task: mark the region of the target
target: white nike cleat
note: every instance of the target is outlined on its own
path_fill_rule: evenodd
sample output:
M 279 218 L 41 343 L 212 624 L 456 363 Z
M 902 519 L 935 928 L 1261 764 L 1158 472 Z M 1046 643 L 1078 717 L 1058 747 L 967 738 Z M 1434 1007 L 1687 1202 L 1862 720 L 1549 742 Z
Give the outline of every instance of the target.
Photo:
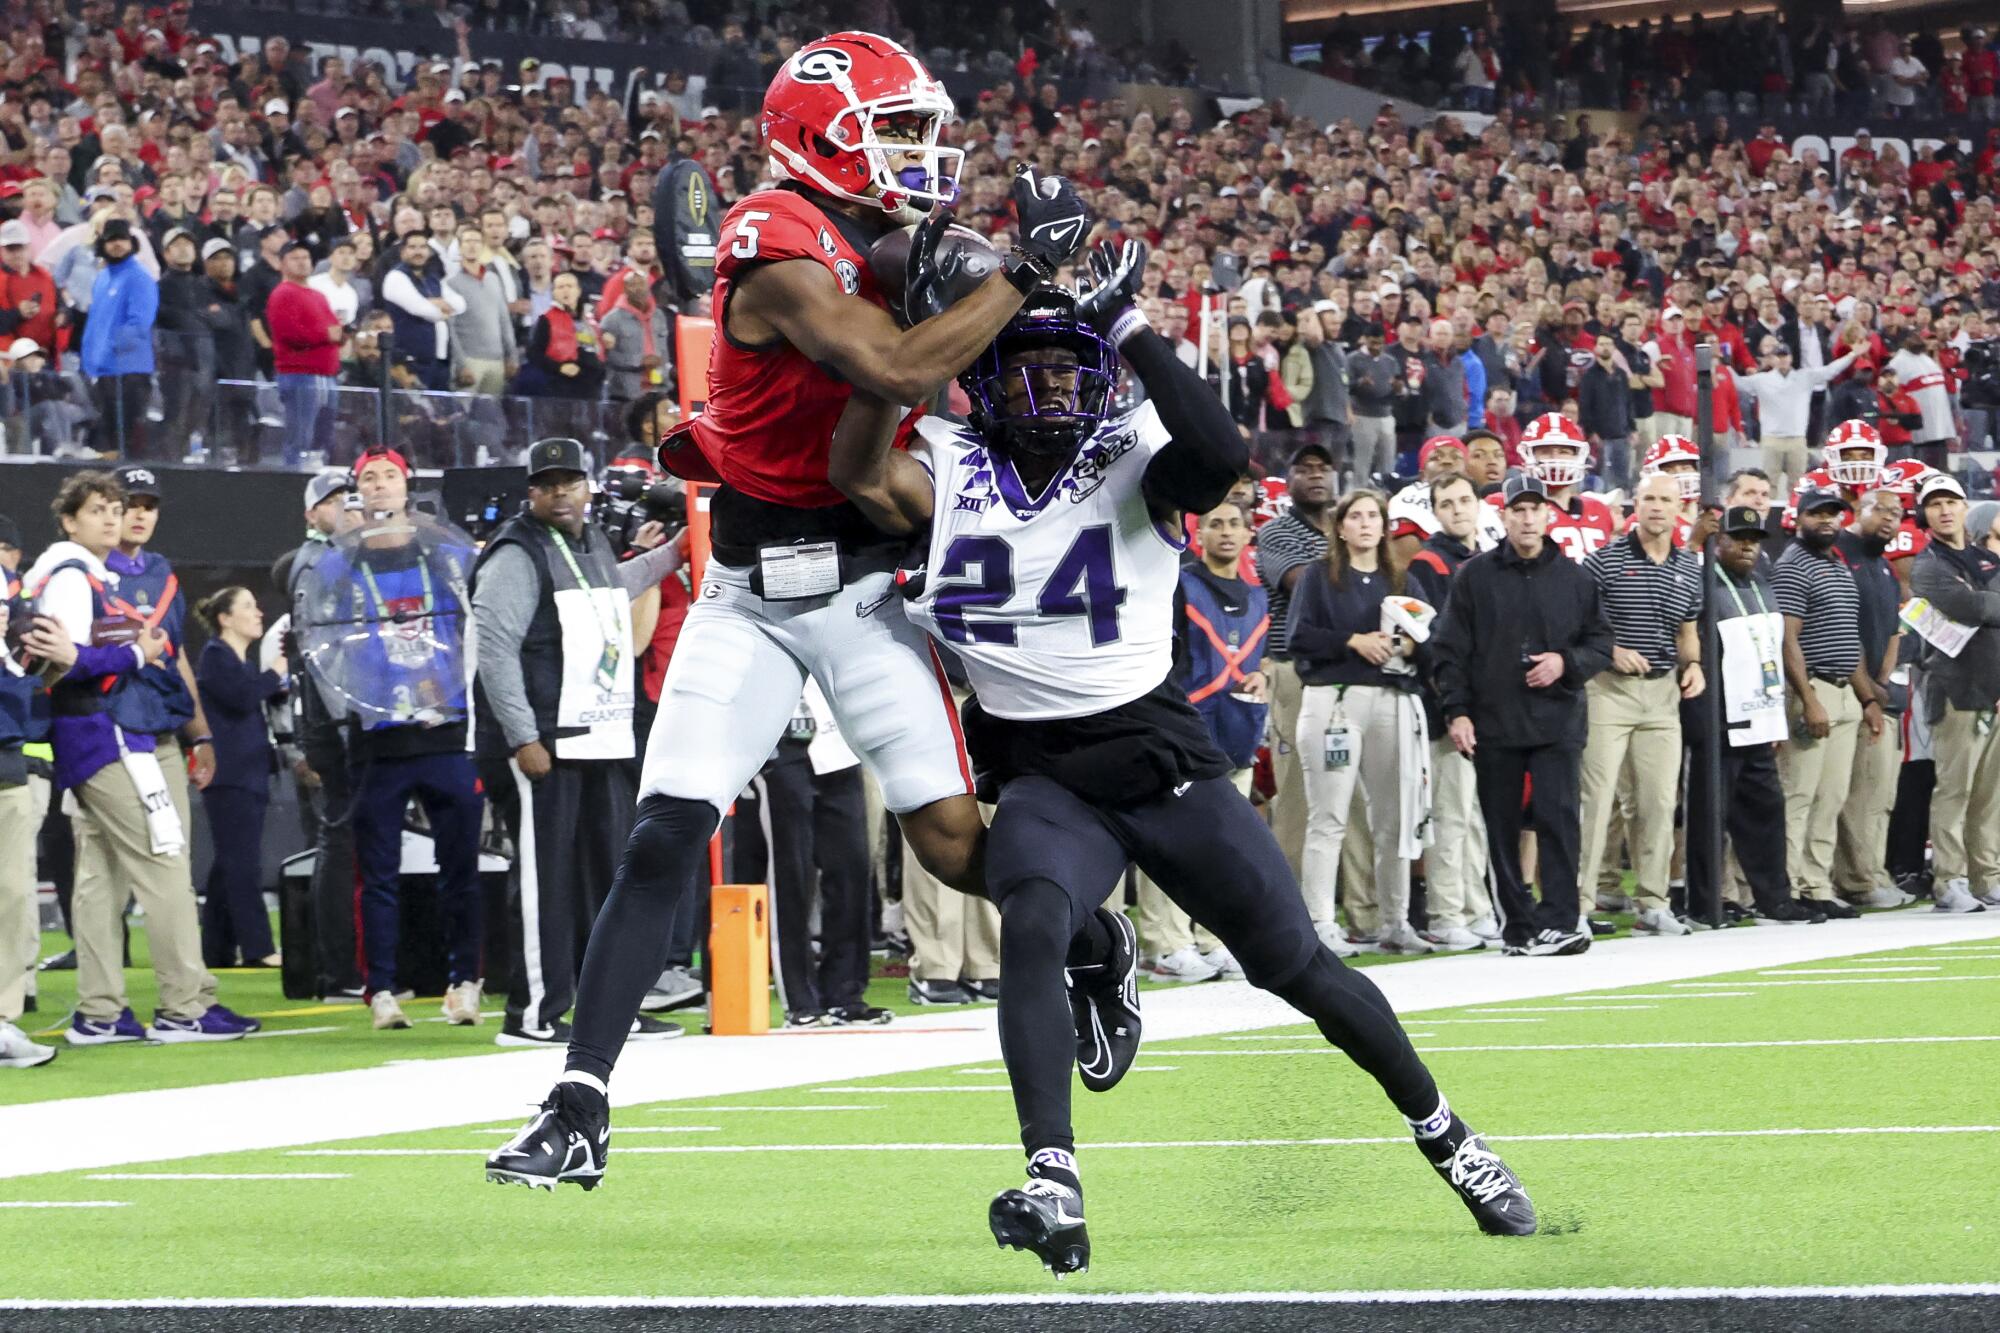
M 1667 908 L 1649 908 L 1639 913 L 1634 925 L 1634 933 L 1662 936 L 1684 936 L 1691 933 L 1690 928 L 1673 915 Z
M 1199 983 L 1216 979 L 1220 974 L 1219 968 L 1205 960 L 1192 946 L 1186 946 L 1156 960 L 1151 974 L 1155 980 L 1179 984 Z
M 1985 906 L 1969 892 L 1969 881 L 1964 878 L 1955 878 L 1934 889 L 1934 912 L 1949 914 L 1967 914 L 1985 911 Z

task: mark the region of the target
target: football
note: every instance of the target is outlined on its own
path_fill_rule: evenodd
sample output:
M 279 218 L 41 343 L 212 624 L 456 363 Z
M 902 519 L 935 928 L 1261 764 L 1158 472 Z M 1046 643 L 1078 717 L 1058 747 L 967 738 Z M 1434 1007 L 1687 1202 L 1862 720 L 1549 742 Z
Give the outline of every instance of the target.
M 940 267 L 949 274 L 945 296 L 948 304 L 962 299 L 1000 268 L 1001 257 L 988 241 L 970 228 L 952 223 L 938 240 L 937 254 Z M 871 248 L 869 260 L 871 272 L 899 321 L 908 324 L 901 302 L 914 224 L 885 234 Z

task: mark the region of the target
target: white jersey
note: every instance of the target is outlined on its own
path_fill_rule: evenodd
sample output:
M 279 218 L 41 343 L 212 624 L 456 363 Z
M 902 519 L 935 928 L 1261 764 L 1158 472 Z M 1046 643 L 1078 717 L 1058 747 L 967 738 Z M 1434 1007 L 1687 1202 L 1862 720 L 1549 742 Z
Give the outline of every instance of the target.
M 936 496 L 923 594 L 906 605 L 911 619 L 959 654 L 983 710 L 997 718 L 1028 720 L 1089 716 L 1137 699 L 1157 687 L 1170 671 L 1174 646 L 1173 606 L 1185 532 L 1156 521 L 1141 490 L 1148 463 L 1170 438 L 1149 401 L 1130 413 L 1105 421 L 1037 498 L 1029 495 L 1008 460 L 989 451 L 980 435 L 934 417 L 921 419 L 911 453 L 931 471 Z
M 1890 359 L 1886 368 L 1896 374 L 1903 389 L 1909 392 L 1922 417 L 1921 427 L 1915 435 L 1916 441 L 1925 443 L 1956 438 L 1949 379 L 1938 362 L 1927 354 L 1900 349 Z
M 1419 480 L 1405 486 L 1389 501 L 1386 518 L 1388 536 L 1414 536 L 1421 541 L 1437 534 L 1441 527 L 1435 515 L 1429 483 Z M 1475 551 L 1482 552 L 1494 549 L 1505 539 L 1505 529 L 1498 510 L 1483 504 L 1478 507 L 1474 547 Z

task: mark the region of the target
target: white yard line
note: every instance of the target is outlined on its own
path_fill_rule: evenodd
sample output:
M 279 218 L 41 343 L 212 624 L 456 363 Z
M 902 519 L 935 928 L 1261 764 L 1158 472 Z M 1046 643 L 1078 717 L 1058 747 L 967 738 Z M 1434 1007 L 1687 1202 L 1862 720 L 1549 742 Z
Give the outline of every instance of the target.
M 1766 969 L 1759 972 L 1759 976 L 1848 976 L 1860 974 L 1934 973 L 1943 971 L 1942 965 L 1906 965 L 1902 966 L 1878 966 Z
M 1485 1134 L 1488 1141 L 1518 1143 L 1573 1143 L 1719 1139 L 2000 1134 L 2000 1125 L 1967 1126 L 1795 1127 L 1763 1129 L 1597 1132 L 1538 1134 Z M 622 1147 L 613 1142 L 615 1156 L 655 1156 L 838 1153 L 858 1152 L 883 1153 L 1020 1152 L 1019 1143 L 946 1143 L 912 1142 L 827 1144 L 693 1145 Z M 1088 1151 L 1129 1150 L 1246 1149 L 1399 1146 L 1408 1148 L 1412 1140 L 1406 1135 L 1288 1139 L 1235 1139 L 1091 1142 Z M 284 1155 L 301 1158 L 405 1158 L 469 1156 L 487 1152 L 488 1148 L 448 1148 L 294 1149 Z
M 898 1294 L 877 1296 L 723 1297 L 648 1297 L 644 1296 L 180 1298 L 129 1300 L 0 1300 L 0 1310 L 29 1312 L 79 1310 L 466 1310 L 602 1309 L 617 1310 L 813 1310 L 823 1308 L 887 1309 L 1017 1307 L 1223 1306 L 1236 1304 L 1395 1305 L 1454 1304 L 1502 1301 L 1507 1303 L 1756 1300 L 1983 1297 L 2000 1295 L 2000 1283 L 1893 1284 L 1807 1286 L 1392 1289 L 1306 1292 L 1252 1291 L 1225 1293 L 1164 1292 L 1129 1294 L 1094 1293 Z
M 1859 976 L 1847 978 L 1816 977 L 1797 980 L 1747 980 L 1733 982 L 1730 984 L 1751 987 L 1906 984 L 1958 983 L 2000 981 L 2000 973 L 1952 976 L 1905 976 L 1891 977 Z M 1671 983 L 1676 985 L 1693 983 Z
M 1630 1042 L 1417 1046 L 1419 1053 L 1470 1053 L 1705 1050 L 1719 1049 L 1947 1044 L 2000 1042 L 2000 1035 L 1947 1035 L 1836 1039 L 1785 1039 L 1697 1042 Z M 1164 1053 L 1175 1057 L 1226 1057 L 1317 1056 L 1342 1054 L 1336 1049 L 1325 1045 L 1284 1048 L 1200 1049 L 1175 1049 Z
M 1642 1011 L 1658 1009 L 1656 1004 L 1602 1004 L 1598 1005 L 1519 1006 L 1475 1008 L 1468 1011 L 1473 1013 L 1488 1014 L 1610 1012 Z
M 119 1208 L 131 1206 L 129 1202 L 119 1201 L 0 1201 L 0 1209 L 96 1209 Z
M 1580 995 L 1565 997 L 1568 1003 L 1579 1004 L 1602 999 L 1616 999 L 1621 1001 L 1638 1000 L 1733 998 L 1745 998 L 1750 992 L 1727 990 L 1716 990 L 1712 988 L 1695 992 L 1678 992 L 1654 993 L 1636 992 L 1611 995 Z M 1688 983 L 1698 987 L 1705 986 L 1709 983 Z
M 524 1119 L 563 1066 L 561 1050 L 496 1051 L 472 1033 L 464 1056 L 379 1067 L 21 1104 L 0 1108 L 0 1178 L 124 1166 Z M 1806 930 L 1741 928 L 1685 939 L 1617 939 L 1574 958 L 1523 959 L 1488 953 L 1428 959 L 1371 970 L 1370 976 L 1405 1014 L 1591 994 L 1622 986 L 1656 988 L 1723 974 L 1980 939 L 2000 949 L 2000 912 L 1961 916 L 1893 912 Z M 610 1087 L 619 1107 L 763 1093 L 991 1062 L 998 1052 L 993 1009 L 959 1015 L 956 1028 L 917 1031 L 900 1024 L 871 1030 L 864 1039 L 773 1041 L 763 1038 L 704 1038 L 629 1046 Z M 1147 1035 L 1154 1040 L 1198 1038 L 1298 1024 L 1296 1011 L 1242 983 L 1211 983 L 1145 996 Z M 373 1034 L 387 1060 L 397 1053 L 396 1033 Z M 211 1058 L 219 1074 L 229 1070 L 226 1050 Z M 1831 985 L 1905 979 L 1853 977 Z
M 255 1039 L 318 1034 L 341 1030 L 336 1025 L 296 1028 L 266 1029 L 248 1034 L 248 1039 Z
M 302 1172 L 290 1173 L 269 1172 L 265 1173 L 98 1173 L 86 1175 L 85 1179 L 95 1181 L 229 1182 L 244 1181 L 322 1181 L 351 1179 L 350 1173 Z
M 828 1104 L 824 1105 L 745 1105 L 710 1107 L 671 1105 L 663 1105 L 647 1108 L 651 1114 L 697 1114 L 702 1116 L 749 1113 L 815 1113 L 872 1111 L 885 1109 L 877 1104 Z

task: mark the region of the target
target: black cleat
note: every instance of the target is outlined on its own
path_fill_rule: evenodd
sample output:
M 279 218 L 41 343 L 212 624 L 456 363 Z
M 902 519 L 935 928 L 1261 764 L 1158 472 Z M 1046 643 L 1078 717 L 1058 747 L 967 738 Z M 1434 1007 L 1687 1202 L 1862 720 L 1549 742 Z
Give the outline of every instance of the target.
M 1090 1248 L 1080 1195 L 1069 1187 L 1050 1180 L 1032 1179 L 1022 1188 L 1002 1191 L 989 1206 L 989 1225 L 999 1246 L 1032 1251 L 1059 1280 L 1071 1273 L 1088 1271 Z
M 560 1182 L 575 1183 L 588 1192 L 599 1184 L 607 1164 L 609 1140 L 608 1105 L 603 1097 L 577 1083 L 558 1082 L 533 1118 L 516 1137 L 486 1159 L 486 1178 L 493 1183 L 523 1185 L 551 1190 Z
M 869 1005 L 864 1003 L 833 1006 L 828 1015 L 834 1026 L 853 1026 L 886 1025 L 894 1021 L 895 1014 L 888 1009 Z
M 1099 915 L 1106 918 L 1112 939 L 1112 952 L 1105 963 L 1086 972 L 1065 971 L 1077 1042 L 1077 1064 L 1080 1077 L 1088 1091 L 1103 1092 L 1115 1086 L 1129 1070 L 1139 1051 L 1143 1023 L 1136 988 L 1137 958 L 1136 931 L 1126 914 L 1099 908 Z
M 1534 1206 L 1516 1176 L 1486 1144 L 1481 1136 L 1468 1130 L 1453 1152 L 1439 1160 L 1431 1160 L 1434 1168 L 1460 1196 L 1485 1234 L 1492 1235 L 1523 1236 L 1535 1234 L 1538 1224 Z M 1418 1147 L 1428 1149 L 1430 1145 L 1420 1142 Z

